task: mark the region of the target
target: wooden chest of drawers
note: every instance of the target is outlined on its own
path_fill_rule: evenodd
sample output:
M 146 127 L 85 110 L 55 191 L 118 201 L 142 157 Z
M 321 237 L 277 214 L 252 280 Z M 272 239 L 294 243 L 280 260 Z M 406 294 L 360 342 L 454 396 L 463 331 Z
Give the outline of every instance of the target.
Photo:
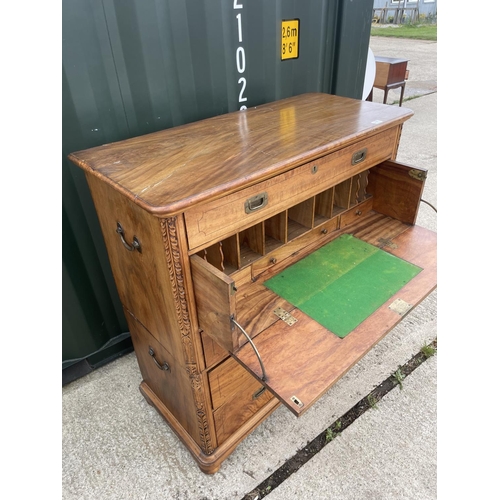
M 281 402 L 299 417 L 436 286 L 436 234 L 415 225 L 426 171 L 394 162 L 403 125 L 412 115 L 411 110 L 323 94 L 305 94 L 254 108 L 71 154 L 70 159 L 85 171 L 102 229 L 119 295 L 124 307 L 143 380 L 139 389 L 187 446 L 203 472 L 216 473 L 221 463 Z M 376 308 L 342 339 L 311 316 L 265 285 L 268 280 L 346 234 L 418 267 L 421 271 Z

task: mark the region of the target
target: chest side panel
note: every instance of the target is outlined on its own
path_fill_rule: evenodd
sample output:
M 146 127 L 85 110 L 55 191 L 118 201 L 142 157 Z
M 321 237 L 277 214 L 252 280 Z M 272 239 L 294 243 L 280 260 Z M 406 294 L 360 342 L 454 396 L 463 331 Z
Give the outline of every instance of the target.
M 90 175 L 86 175 L 97 211 L 115 281 L 121 302 L 178 361 L 184 362 L 186 357 L 176 311 L 179 306 L 178 298 L 174 296 L 171 280 L 172 271 L 169 266 L 160 219 L 150 215 L 109 186 Z M 133 248 L 135 238 L 141 249 L 129 250 L 126 246 Z M 117 233 L 118 223 L 124 232 Z M 188 358 L 195 358 L 194 354 L 189 354 Z

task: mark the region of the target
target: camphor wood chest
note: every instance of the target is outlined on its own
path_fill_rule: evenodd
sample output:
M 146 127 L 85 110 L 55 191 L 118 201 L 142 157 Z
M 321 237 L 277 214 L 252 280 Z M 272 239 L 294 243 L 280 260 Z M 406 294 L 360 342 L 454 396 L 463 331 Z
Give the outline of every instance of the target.
M 324 94 L 306 94 L 72 154 L 69 159 L 84 169 L 100 221 L 116 284 L 126 315 L 143 381 L 139 387 L 146 400 L 156 408 L 190 451 L 204 473 L 214 473 L 235 447 L 281 403 L 299 417 L 436 286 L 436 234 L 414 225 L 427 172 L 416 167 L 395 162 L 402 125 L 412 114 L 412 110 Z M 342 338 L 265 284 L 346 235 L 419 268 L 418 272 Z M 343 291 L 329 299 L 332 306 Z

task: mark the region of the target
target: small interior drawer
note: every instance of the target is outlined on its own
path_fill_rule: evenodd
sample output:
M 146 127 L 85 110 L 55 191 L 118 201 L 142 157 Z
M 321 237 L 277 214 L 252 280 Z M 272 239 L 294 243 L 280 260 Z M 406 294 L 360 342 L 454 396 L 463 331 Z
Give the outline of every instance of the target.
M 209 373 L 209 379 L 212 397 L 212 403 L 214 410 L 214 418 L 217 438 L 219 445 L 269 401 L 273 398 L 272 393 L 236 362 L 233 358 L 230 358 Z
M 354 223 L 361 218 L 369 213 L 372 209 L 373 203 L 373 199 L 369 197 L 369 199 L 355 207 L 346 212 L 340 216 L 340 228 L 343 228 L 349 225 Z
M 297 204 L 306 200 L 317 193 L 391 157 L 393 153 L 397 136 L 397 129 L 391 129 L 328 155 L 223 198 L 186 211 L 185 220 L 190 251 L 196 251 L 237 231 L 241 231 L 286 209 L 292 199 Z

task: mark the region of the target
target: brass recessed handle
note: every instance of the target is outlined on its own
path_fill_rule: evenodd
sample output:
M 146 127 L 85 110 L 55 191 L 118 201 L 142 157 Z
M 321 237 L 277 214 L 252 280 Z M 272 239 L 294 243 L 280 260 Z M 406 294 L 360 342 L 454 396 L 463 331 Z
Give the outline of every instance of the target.
M 367 148 L 364 148 L 354 153 L 353 154 L 351 160 L 351 164 L 354 165 L 358 164 L 365 160 L 367 155 Z
M 153 359 L 157 367 L 161 370 L 166 371 L 170 371 L 170 367 L 167 362 L 165 362 L 162 364 L 160 364 L 157 360 L 155 356 L 155 353 L 152 347 L 149 347 L 149 351 L 148 352 L 149 354 Z
M 138 252 L 142 252 L 142 250 L 140 242 L 136 236 L 135 235 L 133 236 L 132 245 L 128 244 L 125 238 L 124 230 L 119 222 L 117 222 L 117 227 L 116 231 L 119 235 L 124 246 L 128 251 L 132 251 L 137 250 Z
M 253 401 L 254 400 L 258 398 L 263 394 L 265 393 L 266 389 L 266 387 L 265 386 L 261 386 L 252 396 Z
M 266 206 L 268 202 L 268 196 L 267 192 L 263 192 L 250 198 L 246 200 L 244 205 L 245 209 L 245 213 L 249 214 L 258 210 Z

